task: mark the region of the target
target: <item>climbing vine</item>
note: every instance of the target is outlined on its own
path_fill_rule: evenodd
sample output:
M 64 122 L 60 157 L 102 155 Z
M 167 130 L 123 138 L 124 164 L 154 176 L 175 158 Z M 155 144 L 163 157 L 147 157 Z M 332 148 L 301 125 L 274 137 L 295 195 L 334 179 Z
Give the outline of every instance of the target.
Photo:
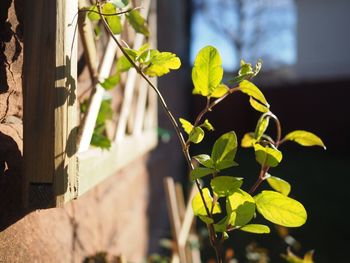
M 211 245 L 215 250 L 218 262 L 223 262 L 221 251 L 222 243 L 235 231 L 243 231 L 258 234 L 266 234 L 270 232 L 270 228 L 264 224 L 257 224 L 255 221 L 258 213 L 268 221 L 281 226 L 290 227 L 300 227 L 307 221 L 307 212 L 302 204 L 288 196 L 291 190 L 291 185 L 283 179 L 273 176 L 272 169 L 278 166 L 283 158 L 282 150 L 288 141 L 294 142 L 302 146 L 319 146 L 325 149 L 325 145 L 319 137 L 309 131 L 297 130 L 284 135 L 281 124 L 278 118 L 271 110 L 270 104 L 257 86 L 251 83 L 255 76 L 259 73 L 263 63 L 259 60 L 255 66 L 242 60 L 237 76 L 223 84 L 223 76 L 224 72 L 220 55 L 217 49 L 212 46 L 203 47 L 199 52 L 195 60 L 192 70 L 193 94 L 202 97 L 206 105 L 193 121 L 182 118 L 176 119 L 168 107 L 160 89 L 154 86 L 149 78 L 162 76 L 180 68 L 182 62 L 175 54 L 168 52 L 163 52 L 150 48 L 149 44 L 145 44 L 137 50 L 130 48 L 127 44 L 120 41 L 114 36 L 121 33 L 123 28 L 121 21 L 122 16 L 136 32 L 149 36 L 149 32 L 146 21 L 141 15 L 137 7 L 133 7 L 129 0 L 114 0 L 109 2 L 99 1 L 84 10 L 90 20 L 103 25 L 120 49 L 123 55 L 117 61 L 114 74 L 102 81 L 101 86 L 107 90 L 113 89 L 120 82 L 120 74 L 134 68 L 148 83 L 157 94 L 161 104 L 169 118 L 177 135 L 189 168 L 189 179 L 196 184 L 198 191 L 192 201 L 192 206 L 194 214 L 207 225 Z M 201 143 L 204 137 L 214 130 L 210 120 L 205 117 L 207 113 L 216 110 L 216 106 L 221 103 L 228 97 L 240 92 L 246 95 L 253 110 L 258 111 L 261 115 L 257 122 L 255 131 L 246 133 L 239 144 L 242 148 L 251 148 L 255 159 L 260 167 L 255 184 L 249 187 L 243 184 L 245 176 L 223 175 L 225 170 L 238 165 L 235 158 L 239 143 L 234 131 L 227 132 L 219 137 L 214 143 L 210 152 L 191 156 L 191 145 Z M 108 148 L 110 144 L 101 136 L 104 123 L 110 112 L 107 104 L 102 106 L 92 144 L 102 147 Z M 263 181 L 267 181 L 272 190 L 259 191 L 259 187 Z M 276 131 L 276 138 L 271 137 L 267 131 L 272 122 Z M 290 253 L 285 258 L 290 261 L 297 258 Z

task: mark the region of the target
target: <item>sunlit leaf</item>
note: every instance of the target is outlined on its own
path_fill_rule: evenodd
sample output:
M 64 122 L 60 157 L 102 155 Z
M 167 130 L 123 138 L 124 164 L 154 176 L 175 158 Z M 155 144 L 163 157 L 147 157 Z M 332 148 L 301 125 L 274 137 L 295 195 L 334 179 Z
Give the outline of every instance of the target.
M 270 233 L 270 228 L 268 226 L 260 224 L 248 224 L 240 228 L 239 229 L 243 231 L 258 234 L 266 234 Z
M 276 224 L 288 227 L 298 227 L 302 225 L 306 222 L 307 216 L 306 210 L 301 203 L 293 199 L 274 191 L 261 191 L 263 192 L 255 196 L 255 200 L 259 213 L 263 215 L 264 218 Z
M 175 54 L 168 52 L 160 52 L 156 50 L 152 50 L 151 54 L 149 67 L 145 68 L 144 73 L 152 77 L 157 76 L 161 76 L 170 72 L 170 69 L 179 69 L 181 65 L 181 61 L 180 60 Z
M 99 84 L 106 90 L 110 90 L 114 88 L 119 82 L 120 80 L 120 75 L 118 71 L 117 73 L 105 79 L 103 83 Z
M 211 224 L 214 223 L 214 220 L 211 218 L 207 216 L 203 216 L 199 215 L 198 217 L 205 223 L 207 224 Z
M 229 216 L 229 224 L 233 226 L 243 226 L 247 224 L 254 216 L 255 212 L 255 202 L 253 198 L 249 194 L 244 191 L 240 189 L 236 191 L 226 199 L 226 207 L 227 213 Z
M 280 178 L 273 176 L 272 177 L 271 175 L 267 177 L 267 181 L 270 186 L 275 190 L 286 196 L 288 196 L 290 192 L 291 188 L 291 185 L 286 181 Z
M 90 144 L 94 146 L 98 147 L 102 149 L 110 149 L 111 145 L 111 141 L 108 138 L 108 137 L 102 134 L 96 133 L 94 132 L 92 136 Z
M 251 74 L 255 73 L 253 71 L 252 65 L 249 63 L 247 63 L 243 60 L 240 61 L 240 67 L 241 65 L 239 72 L 238 71 L 239 76 L 250 74 Z
M 246 133 L 242 139 L 241 143 L 241 147 L 247 148 L 252 147 L 253 147 L 256 141 L 254 133 Z
M 122 72 L 128 71 L 132 66 L 132 65 L 128 59 L 124 56 L 123 56 L 119 57 L 119 58 L 116 63 L 116 67 L 117 71 Z
M 194 127 L 189 135 L 189 141 L 190 141 L 196 144 L 200 143 L 203 139 L 204 138 L 204 134 L 205 134 L 202 128 L 198 127 Z
M 96 21 L 100 19 L 100 15 L 99 15 L 97 6 L 96 5 L 92 5 L 88 10 L 89 10 L 87 14 L 87 17 L 92 21 Z M 91 11 L 93 12 L 90 12 Z
M 263 146 L 257 143 L 254 146 L 256 161 L 263 166 L 266 166 L 275 167 L 281 162 L 282 158 L 282 153 L 278 149 L 267 146 Z
M 263 113 L 269 112 L 269 108 L 259 102 L 252 97 L 250 97 L 249 102 L 252 107 L 256 110 Z
M 307 131 L 301 130 L 297 130 L 287 134 L 284 139 L 284 140 L 289 141 L 294 141 L 303 146 L 320 146 L 326 149 L 326 147 L 323 142 L 319 137 L 312 133 Z
M 214 169 L 203 167 L 197 167 L 191 171 L 190 174 L 191 180 L 195 180 L 203 177 L 210 174 L 214 173 L 215 171 Z
M 269 120 L 270 116 L 267 114 L 263 114 L 260 118 L 258 122 L 255 130 L 255 134 L 254 136 L 257 141 L 260 140 L 260 139 L 265 132 L 269 124 Z
M 210 97 L 215 98 L 219 98 L 225 95 L 229 90 L 229 88 L 224 84 L 219 84 L 214 90 L 211 94 Z
M 146 36 L 149 36 L 149 32 L 147 24 L 144 18 L 143 18 L 138 10 L 133 10 L 129 12 L 128 12 L 126 16 L 129 22 L 129 23 L 134 29 L 137 33 L 140 33 Z
M 181 123 L 184 130 L 187 134 L 190 134 L 193 129 L 193 126 L 190 122 L 183 118 L 179 118 L 180 123 Z
M 216 48 L 210 46 L 206 46 L 200 50 L 196 57 L 192 71 L 192 79 L 194 86 L 193 94 L 198 94 L 204 96 L 210 96 L 218 85 L 219 85 L 222 79 L 223 75 L 223 71 L 221 58 L 219 53 Z
M 107 15 L 109 16 L 104 16 L 108 25 L 113 33 L 114 34 L 120 34 L 122 31 L 122 25 L 120 19 L 118 15 Z M 116 7 L 111 3 L 105 3 L 102 8 L 102 13 L 105 14 L 115 14 L 116 12 Z
M 254 84 L 247 80 L 243 80 L 239 85 L 239 89 L 244 93 L 252 97 L 259 102 L 268 108 L 270 107 L 263 94 Z
M 202 126 L 208 130 L 209 131 L 214 131 L 214 128 L 210 122 L 206 119 L 202 125 Z
M 209 168 L 214 168 L 214 164 L 213 161 L 212 161 L 210 156 L 206 154 L 199 154 L 201 155 L 197 155 L 193 157 L 195 159 L 201 164 L 206 167 Z
M 314 251 L 312 250 L 307 252 L 304 256 L 304 258 L 301 258 L 296 255 L 288 248 L 287 253 L 287 255 L 283 254 L 281 256 L 287 261 L 285 262 L 292 263 L 314 263 L 313 257 Z
M 225 169 L 220 165 L 224 165 L 226 167 L 228 166 L 227 162 L 233 164 L 237 148 L 237 139 L 236 134 L 232 131 L 227 133 L 226 133 L 217 139 L 213 147 L 212 151 L 211 158 L 214 162 L 216 168 L 219 169 Z
M 195 215 L 203 216 L 207 216 L 207 213 L 203 202 L 199 192 L 195 195 L 195 196 L 192 201 L 192 208 Z M 213 200 L 213 199 L 210 194 L 210 192 L 208 188 L 203 188 L 202 190 L 205 202 L 209 210 L 210 211 L 214 211 L 212 212 L 213 214 L 220 213 L 221 211 L 221 209 L 218 203 L 216 202 L 212 210 Z
M 228 176 L 218 176 L 211 180 L 211 186 L 214 192 L 220 197 L 232 195 L 238 188 L 240 188 L 243 182 L 243 178 L 240 178 Z

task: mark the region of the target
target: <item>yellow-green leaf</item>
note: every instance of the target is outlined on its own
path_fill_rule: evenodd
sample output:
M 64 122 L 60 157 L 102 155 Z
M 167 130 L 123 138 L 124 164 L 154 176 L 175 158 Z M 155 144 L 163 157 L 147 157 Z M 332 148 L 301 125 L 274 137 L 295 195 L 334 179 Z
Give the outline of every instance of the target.
M 96 21 L 100 19 L 100 15 L 99 15 L 97 6 L 96 5 L 92 5 L 88 10 L 89 10 L 87 14 L 87 17 L 92 21 Z M 93 12 L 90 12 L 91 11 Z
M 269 112 L 269 108 L 259 102 L 252 97 L 250 97 L 249 102 L 252 107 L 256 110 L 263 113 Z
M 243 182 L 243 178 L 239 178 L 230 176 L 218 176 L 211 180 L 211 186 L 214 192 L 220 197 L 229 196 L 233 194 L 238 188 L 240 188 Z
M 195 215 L 200 216 L 207 216 L 206 210 L 203 202 L 199 192 L 198 192 L 192 200 L 192 208 Z M 212 207 L 213 203 L 213 199 L 210 194 L 210 192 L 208 188 L 203 188 L 202 190 L 205 202 L 210 212 L 211 210 L 214 212 L 212 212 L 213 214 L 220 213 L 221 211 L 221 209 L 218 203 L 216 202 L 213 208 L 213 210 Z
M 122 56 L 118 59 L 116 63 L 116 67 L 117 71 L 122 72 L 128 71 L 132 66 L 132 65 L 128 59 L 123 55 L 124 56 Z
M 256 100 L 258 101 L 266 107 L 268 108 L 270 107 L 262 92 L 257 88 L 254 84 L 247 80 L 243 80 L 239 85 L 239 89 L 244 93 L 252 97 Z
M 204 138 L 204 134 L 205 134 L 203 129 L 199 127 L 194 127 L 189 135 L 189 141 L 190 141 L 196 144 L 200 143 L 203 139 Z
M 214 168 L 214 164 L 209 155 L 205 154 L 199 154 L 201 155 L 193 156 L 194 160 L 195 159 L 201 164 L 206 167 L 209 168 Z
M 261 137 L 262 137 L 266 130 L 269 124 L 269 120 L 270 116 L 267 112 L 260 117 L 255 130 L 255 138 L 258 142 L 259 141 Z
M 223 166 L 227 168 L 227 162 L 235 163 L 234 162 L 234 158 L 236 153 L 237 147 L 237 139 L 236 134 L 232 131 L 227 133 L 226 133 L 217 139 L 213 147 L 211 157 L 217 169 L 224 169 Z
M 215 98 L 219 98 L 225 95 L 229 90 L 228 86 L 227 86 L 224 84 L 219 84 L 214 90 L 211 94 L 210 97 Z
M 243 137 L 241 143 L 241 147 L 246 148 L 253 147 L 255 143 L 256 142 L 254 133 L 246 133 Z
M 296 255 L 288 248 L 287 253 L 287 255 L 282 254 L 281 256 L 288 262 L 291 263 L 314 263 L 313 257 L 314 251 L 312 250 L 307 252 L 304 256 L 304 258 L 301 258 Z
M 196 57 L 192 71 L 192 79 L 194 86 L 193 94 L 198 94 L 204 96 L 210 96 L 218 85 L 219 85 L 222 79 L 223 75 L 223 71 L 221 58 L 219 53 L 216 48 L 210 46 L 206 46 L 200 50 Z
M 263 146 L 257 143 L 254 146 L 256 161 L 263 166 L 266 166 L 275 167 L 281 162 L 282 158 L 282 152 L 275 148 L 271 148 L 268 146 L 263 147 Z
M 227 213 L 229 216 L 229 224 L 233 226 L 243 226 L 247 224 L 253 217 L 255 213 L 255 202 L 253 198 L 249 194 L 244 191 L 240 189 L 236 191 L 226 199 L 226 207 Z
M 170 52 L 160 52 L 156 50 L 152 50 L 150 57 L 150 63 L 146 69 L 145 67 L 144 73 L 151 77 L 157 76 L 159 77 L 170 72 L 170 69 L 179 69 L 181 65 L 181 62 L 179 58 L 174 54 Z
M 105 79 L 103 83 L 101 83 L 101 86 L 106 90 L 110 90 L 112 89 L 119 83 L 120 79 L 120 74 L 118 71 L 117 73 Z
M 203 167 L 197 167 L 191 171 L 190 174 L 191 180 L 195 180 L 203 177 L 210 174 L 214 173 L 215 171 L 214 169 Z
M 270 228 L 268 226 L 260 224 L 248 224 L 240 228 L 239 229 L 243 231 L 258 234 L 266 234 L 270 233 Z
M 149 36 L 149 32 L 147 24 L 144 18 L 143 18 L 138 10 L 133 10 L 129 12 L 128 12 L 126 16 L 130 24 L 134 29 L 137 33 L 140 33 L 146 36 Z
M 326 149 L 326 147 L 323 142 L 319 137 L 312 133 L 307 131 L 301 130 L 297 130 L 287 134 L 284 139 L 284 140 L 289 141 L 294 141 L 303 146 L 320 146 Z
M 181 123 L 184 130 L 187 134 L 190 134 L 193 129 L 193 126 L 190 122 L 183 118 L 179 118 L 180 123 Z
M 214 128 L 210 122 L 206 119 L 202 125 L 202 126 L 208 130 L 209 131 L 214 131 Z
M 114 34 L 120 34 L 122 31 L 122 25 L 120 19 L 118 15 L 109 15 L 104 17 L 106 20 L 108 25 L 113 33 Z M 116 7 L 111 3 L 105 3 L 102 8 L 102 13 L 105 14 L 115 14 L 116 12 Z
M 306 222 L 307 216 L 306 210 L 301 203 L 293 199 L 274 191 L 262 191 L 262 193 L 258 194 L 255 198 L 256 205 L 259 213 L 263 215 L 264 218 L 276 224 L 288 227 L 298 227 L 302 225 Z
M 286 181 L 280 178 L 269 175 L 268 174 L 267 180 L 268 184 L 275 190 L 286 196 L 288 196 L 290 192 L 291 188 L 291 185 Z

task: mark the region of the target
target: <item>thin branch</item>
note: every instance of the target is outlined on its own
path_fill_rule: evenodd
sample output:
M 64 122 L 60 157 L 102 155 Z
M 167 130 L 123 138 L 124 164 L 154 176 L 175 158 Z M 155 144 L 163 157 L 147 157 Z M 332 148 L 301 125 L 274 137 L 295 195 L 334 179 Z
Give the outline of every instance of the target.
M 125 14 L 130 12 L 134 10 L 140 9 L 142 7 L 137 7 L 133 8 L 130 8 L 124 11 L 119 12 L 115 13 L 110 13 L 108 14 L 100 12 L 93 10 L 85 9 L 81 9 L 78 11 L 79 13 L 82 12 L 90 12 L 105 16 L 113 16 Z
M 134 62 L 124 49 L 109 27 L 105 19 L 101 14 L 101 7 L 98 2 L 97 6 L 100 16 L 104 26 L 123 54 L 135 69 L 141 76 L 150 86 L 156 93 L 160 101 L 162 106 L 166 113 L 174 128 L 180 143 L 182 147 L 183 152 L 188 165 L 192 171 L 194 169 L 184 138 L 182 134 L 179 126 L 170 110 L 167 105 L 162 95 L 159 91 L 142 71 L 138 65 Z M 211 218 L 209 210 L 204 198 L 204 196 L 199 180 L 195 180 L 196 185 L 198 189 L 206 211 L 207 215 Z M 211 225 L 213 229 L 213 225 L 211 224 Z

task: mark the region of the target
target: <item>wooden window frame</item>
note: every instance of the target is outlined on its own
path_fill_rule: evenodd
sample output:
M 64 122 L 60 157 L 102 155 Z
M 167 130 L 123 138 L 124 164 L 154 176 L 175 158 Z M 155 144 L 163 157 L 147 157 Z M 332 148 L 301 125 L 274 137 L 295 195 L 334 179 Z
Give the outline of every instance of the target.
M 78 197 L 132 161 L 154 148 L 157 143 L 157 99 L 155 94 L 145 93 L 148 99 L 149 109 L 140 113 L 140 118 L 152 120 L 148 125 L 141 124 L 140 120 L 132 134 L 125 134 L 125 127 L 129 112 L 128 106 L 123 105 L 120 115 L 124 121 L 118 127 L 115 138 L 110 151 L 89 147 L 94 125 L 94 121 L 88 125 L 90 129 L 88 139 L 81 138 L 81 144 L 77 145 L 78 135 L 77 66 L 77 25 L 78 0 L 38 0 L 26 4 L 25 26 L 24 73 L 24 171 L 27 182 L 27 206 L 34 208 L 43 208 L 60 206 L 69 201 Z M 146 0 L 150 5 L 152 16 L 149 17 L 149 22 L 155 37 L 155 8 L 156 4 L 154 0 Z M 142 89 L 150 88 L 135 79 L 138 77 L 135 70 L 130 70 L 128 74 L 129 86 L 138 82 Z M 95 97 L 101 102 L 104 91 L 101 87 L 96 87 Z M 125 102 L 132 99 L 132 93 L 125 87 L 124 96 Z M 91 111 L 96 118 L 100 106 L 97 102 Z M 137 34 L 135 42 L 143 43 L 143 36 Z M 106 68 L 102 74 L 109 74 L 110 68 Z M 113 47 L 111 52 L 115 54 L 117 48 Z

